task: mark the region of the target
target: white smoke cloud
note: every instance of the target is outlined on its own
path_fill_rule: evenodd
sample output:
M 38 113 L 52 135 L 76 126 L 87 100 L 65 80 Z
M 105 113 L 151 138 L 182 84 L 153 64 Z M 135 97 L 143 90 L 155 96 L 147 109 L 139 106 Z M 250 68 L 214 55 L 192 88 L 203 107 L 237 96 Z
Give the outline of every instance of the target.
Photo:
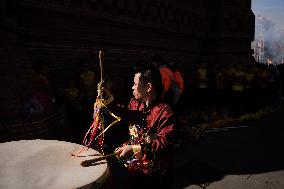
M 262 16 L 257 16 L 255 21 L 259 23 L 257 24 L 256 25 L 255 32 L 255 38 L 256 40 L 260 39 L 260 35 L 264 36 L 263 37 L 264 45 L 264 60 L 266 60 L 269 58 L 273 60 L 271 61 L 275 64 L 281 63 L 283 61 L 284 57 L 284 29 L 282 30 L 277 27 L 273 21 L 266 18 Z

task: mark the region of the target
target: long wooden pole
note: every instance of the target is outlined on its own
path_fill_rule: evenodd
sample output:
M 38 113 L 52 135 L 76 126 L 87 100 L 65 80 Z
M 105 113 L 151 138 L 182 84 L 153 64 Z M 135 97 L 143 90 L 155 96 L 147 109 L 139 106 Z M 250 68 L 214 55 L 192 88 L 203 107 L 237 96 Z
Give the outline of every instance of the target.
M 103 64 L 104 52 L 101 50 L 99 52 L 100 69 L 100 78 L 101 84 L 104 80 L 104 79 Z

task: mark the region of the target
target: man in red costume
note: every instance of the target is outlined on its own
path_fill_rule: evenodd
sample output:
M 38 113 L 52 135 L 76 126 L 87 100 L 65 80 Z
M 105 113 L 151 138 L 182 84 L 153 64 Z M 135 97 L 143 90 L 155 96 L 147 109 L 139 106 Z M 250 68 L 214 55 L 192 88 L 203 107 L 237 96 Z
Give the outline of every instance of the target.
M 132 88 L 134 98 L 131 99 L 129 103 L 128 108 L 124 108 L 116 104 L 109 88 L 103 84 L 99 85 L 99 94 L 105 97 L 107 103 L 108 103 L 107 107 L 109 110 L 122 117 L 122 119 L 128 123 L 130 139 L 123 144 L 123 145 L 116 149 L 117 157 L 128 167 L 130 178 L 127 184 L 130 187 L 138 188 L 145 184 L 156 184 L 163 185 L 162 188 L 166 187 L 170 187 L 169 182 L 169 176 L 171 164 L 171 159 L 173 147 L 174 133 L 174 120 L 173 113 L 170 106 L 160 101 L 163 88 L 159 69 L 153 68 L 148 64 L 143 64 L 135 69 L 134 83 Z

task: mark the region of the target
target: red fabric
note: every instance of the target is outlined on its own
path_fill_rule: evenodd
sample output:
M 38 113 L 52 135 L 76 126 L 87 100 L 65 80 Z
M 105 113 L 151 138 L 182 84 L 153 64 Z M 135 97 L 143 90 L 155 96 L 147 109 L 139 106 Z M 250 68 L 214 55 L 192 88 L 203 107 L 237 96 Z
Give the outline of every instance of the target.
M 123 122 L 124 122 L 133 128 L 133 125 L 139 126 L 144 125 L 139 132 L 138 138 L 131 139 L 131 134 L 129 141 L 123 144 L 140 144 L 142 148 L 143 156 L 142 160 L 136 161 L 128 166 L 130 171 L 139 172 L 148 175 L 163 176 L 167 174 L 169 169 L 172 156 L 174 133 L 174 117 L 173 112 L 168 104 L 155 102 L 150 107 L 146 108 L 143 102 L 137 100 L 133 98 L 129 101 L 128 108 L 122 106 L 115 103 L 110 103 L 107 108 L 116 115 L 121 117 Z M 150 142 L 146 142 L 147 136 L 151 136 Z
M 182 76 L 180 72 L 176 71 L 173 73 L 174 78 L 176 81 L 181 91 L 182 93 L 184 89 L 184 81 Z
M 171 118 L 173 117 L 173 113 L 169 105 L 163 103 L 159 103 L 155 105 L 151 107 L 150 107 L 146 114 L 147 128 L 148 134 L 153 134 L 157 135 L 157 139 L 152 141 L 152 150 L 157 152 L 161 151 L 166 150 L 169 145 L 172 145 L 172 141 L 174 126 L 173 120 Z M 128 106 L 130 110 L 136 110 L 143 111 L 144 107 L 144 104 L 139 105 L 140 102 L 135 99 L 131 99 L 131 100 Z
M 151 153 L 144 153 L 143 160 L 137 167 L 133 168 L 150 175 L 155 173 L 160 174 L 166 173 L 168 164 L 167 159 L 170 155 L 173 143 L 174 125 L 173 113 L 169 105 L 162 103 L 157 103 L 148 108 L 144 114 L 146 122 L 146 128 L 145 132 L 150 136 L 154 138 L 149 144 Z M 145 111 L 144 104 L 136 100 L 137 99 L 132 99 L 129 104 L 128 108 L 131 110 Z M 154 166 L 150 167 L 144 164 L 151 162 L 149 161 L 154 161 Z M 155 159 L 149 156 L 155 154 Z M 143 139 L 140 140 L 143 141 Z
M 172 80 L 173 73 L 172 72 L 169 68 L 165 67 L 161 67 L 159 68 L 160 72 L 160 73 L 162 77 L 162 82 L 164 90 L 164 92 L 166 92 L 170 89 Z

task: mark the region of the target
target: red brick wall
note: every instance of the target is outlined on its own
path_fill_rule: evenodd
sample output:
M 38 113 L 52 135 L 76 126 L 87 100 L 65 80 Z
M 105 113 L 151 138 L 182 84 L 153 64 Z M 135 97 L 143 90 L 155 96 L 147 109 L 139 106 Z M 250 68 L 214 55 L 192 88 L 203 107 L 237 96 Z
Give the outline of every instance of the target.
M 1 74 L 0 90 L 1 88 L 0 101 L 0 108 L 1 122 L 8 120 L 13 119 L 19 114 L 19 110 L 22 108 L 23 102 L 35 84 L 33 82 L 34 73 L 31 67 L 30 61 L 27 59 L 26 52 L 22 45 L 18 39 L 17 35 L 11 32 L 4 31 L 0 31 L 1 40 L 0 47 L 0 54 L 1 60 L 0 64 L 1 68 L 0 74 Z
M 225 0 L 216 2 L 211 0 L 199 2 L 182 0 L 178 1 L 130 0 L 99 0 L 95 1 L 79 0 L 24 0 L 20 1 L 6 1 L 0 10 L 2 17 L 1 22 L 4 29 L 0 29 L 1 67 L 0 71 L 1 77 L 0 112 L 1 118 L 11 119 L 17 116 L 18 112 L 22 105 L 23 101 L 34 87 L 33 78 L 32 61 L 40 59 L 49 62 L 51 81 L 55 86 L 60 87 L 65 85 L 68 77 L 79 73 L 79 59 L 86 58 L 92 60 L 94 69 L 98 69 L 98 53 L 99 49 L 105 49 L 105 70 L 114 83 L 114 92 L 118 98 L 123 99 L 127 94 L 126 90 L 128 83 L 133 83 L 128 74 L 134 63 L 141 59 L 149 59 L 153 53 L 160 53 L 167 61 L 172 57 L 178 57 L 186 79 L 191 64 L 201 59 L 207 59 L 213 62 L 220 59 L 224 61 L 235 59 L 247 60 L 250 55 L 250 43 L 252 39 L 252 32 L 249 28 L 252 15 L 247 3 L 243 4 Z M 236 20 L 242 21 L 238 27 L 228 28 L 227 23 Z M 171 5 L 166 2 L 176 3 Z

